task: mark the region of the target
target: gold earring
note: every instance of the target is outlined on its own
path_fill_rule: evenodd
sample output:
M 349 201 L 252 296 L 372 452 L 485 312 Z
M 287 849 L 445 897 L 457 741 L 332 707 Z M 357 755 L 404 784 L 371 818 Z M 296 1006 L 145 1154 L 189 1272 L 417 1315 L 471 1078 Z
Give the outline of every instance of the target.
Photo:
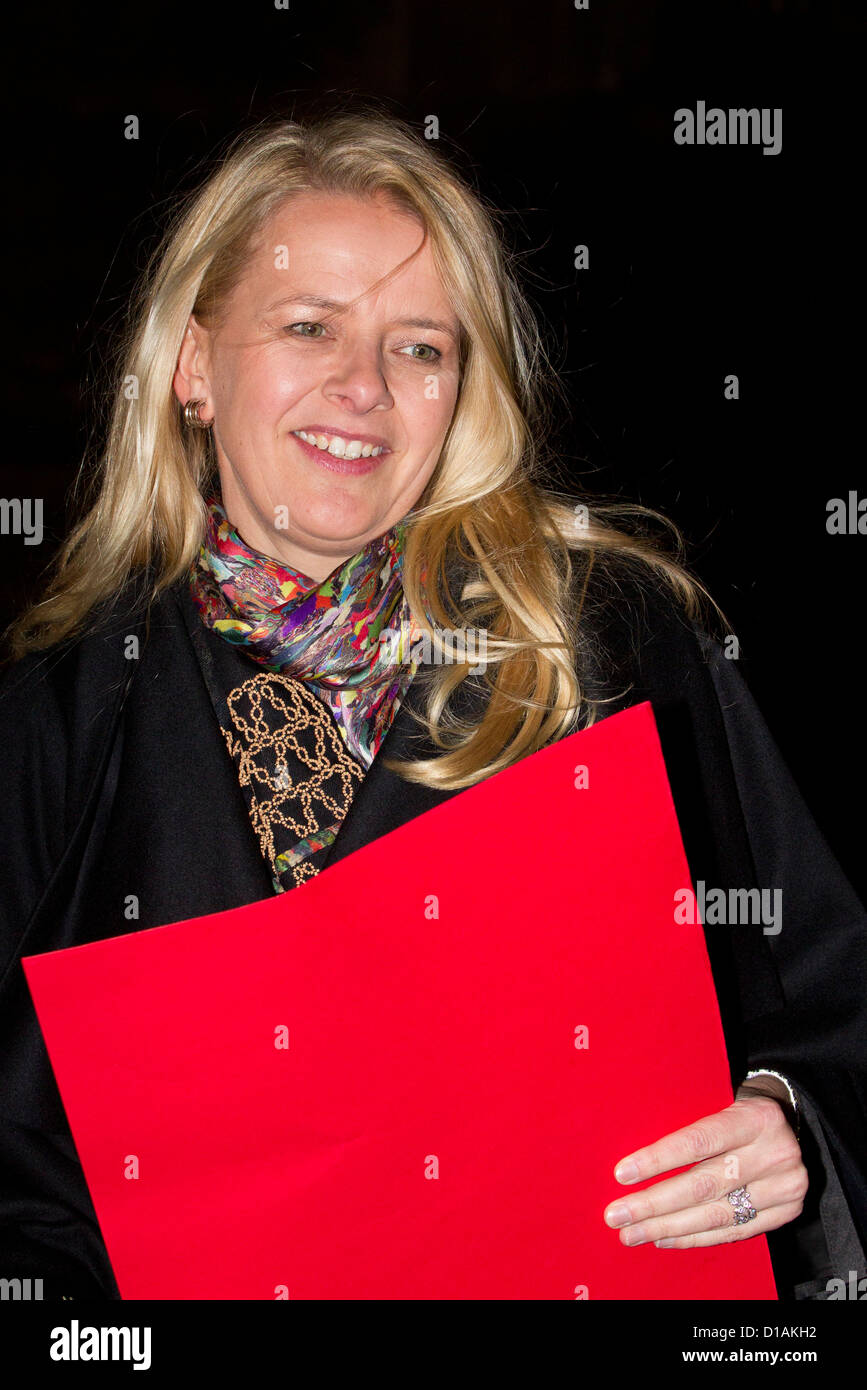
M 210 428 L 213 421 L 203 421 L 200 414 L 202 406 L 205 404 L 204 400 L 191 398 L 186 404 L 183 411 L 185 422 L 188 426 L 206 430 Z

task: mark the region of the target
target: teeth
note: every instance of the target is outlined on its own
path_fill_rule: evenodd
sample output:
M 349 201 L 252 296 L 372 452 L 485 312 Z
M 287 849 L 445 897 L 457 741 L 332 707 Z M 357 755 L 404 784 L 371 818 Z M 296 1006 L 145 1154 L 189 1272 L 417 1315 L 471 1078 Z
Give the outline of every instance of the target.
M 317 435 L 302 430 L 292 431 L 297 437 L 337 458 L 355 459 L 359 457 L 376 457 L 383 453 L 383 446 L 373 446 L 368 443 L 363 443 L 359 440 L 346 440 L 340 436 L 329 437 L 323 434 Z

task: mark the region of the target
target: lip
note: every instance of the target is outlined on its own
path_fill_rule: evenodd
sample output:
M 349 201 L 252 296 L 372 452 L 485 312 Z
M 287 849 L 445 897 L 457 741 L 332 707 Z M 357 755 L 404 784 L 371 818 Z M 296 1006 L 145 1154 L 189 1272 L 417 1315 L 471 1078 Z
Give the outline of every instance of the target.
M 307 443 L 294 434 L 289 434 L 295 444 L 311 459 L 325 469 L 339 474 L 360 476 L 375 471 L 389 456 L 390 451 L 386 449 L 377 457 L 361 457 L 354 459 L 340 458 Z M 359 439 L 374 444 L 378 442 L 362 435 L 342 436 L 342 437 Z M 305 432 L 328 434 L 327 430 L 314 427 Z M 333 435 L 340 432 L 332 430 Z

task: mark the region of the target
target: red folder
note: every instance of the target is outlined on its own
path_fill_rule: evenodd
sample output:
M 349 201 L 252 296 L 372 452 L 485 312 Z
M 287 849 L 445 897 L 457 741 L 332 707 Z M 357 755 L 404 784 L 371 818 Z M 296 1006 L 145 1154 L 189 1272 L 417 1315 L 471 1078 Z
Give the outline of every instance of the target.
M 776 1297 L 765 1237 L 689 1251 L 625 1246 L 601 1218 L 606 1204 L 631 1191 L 612 1177 L 619 1158 L 732 1102 L 724 1042 L 701 926 L 675 924 L 675 893 L 691 885 L 651 706 L 646 702 L 557 743 L 392 831 L 287 894 L 238 909 L 25 959 L 24 967 L 117 1282 L 124 1299 L 772 1299 Z

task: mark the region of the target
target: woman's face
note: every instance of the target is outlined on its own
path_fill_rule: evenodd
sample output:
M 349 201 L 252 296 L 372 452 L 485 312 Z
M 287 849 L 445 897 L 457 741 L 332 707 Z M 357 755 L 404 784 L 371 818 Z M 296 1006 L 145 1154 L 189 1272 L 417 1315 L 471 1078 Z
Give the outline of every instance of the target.
M 182 404 L 192 397 L 203 399 L 202 420 L 212 419 L 223 500 L 229 519 L 247 543 L 319 581 L 411 510 L 434 471 L 455 408 L 459 383 L 459 323 L 436 273 L 429 245 L 380 289 L 370 288 L 422 244 L 421 225 L 385 201 L 307 191 L 289 200 L 271 217 L 218 327 L 210 333 L 191 316 L 173 385 Z

